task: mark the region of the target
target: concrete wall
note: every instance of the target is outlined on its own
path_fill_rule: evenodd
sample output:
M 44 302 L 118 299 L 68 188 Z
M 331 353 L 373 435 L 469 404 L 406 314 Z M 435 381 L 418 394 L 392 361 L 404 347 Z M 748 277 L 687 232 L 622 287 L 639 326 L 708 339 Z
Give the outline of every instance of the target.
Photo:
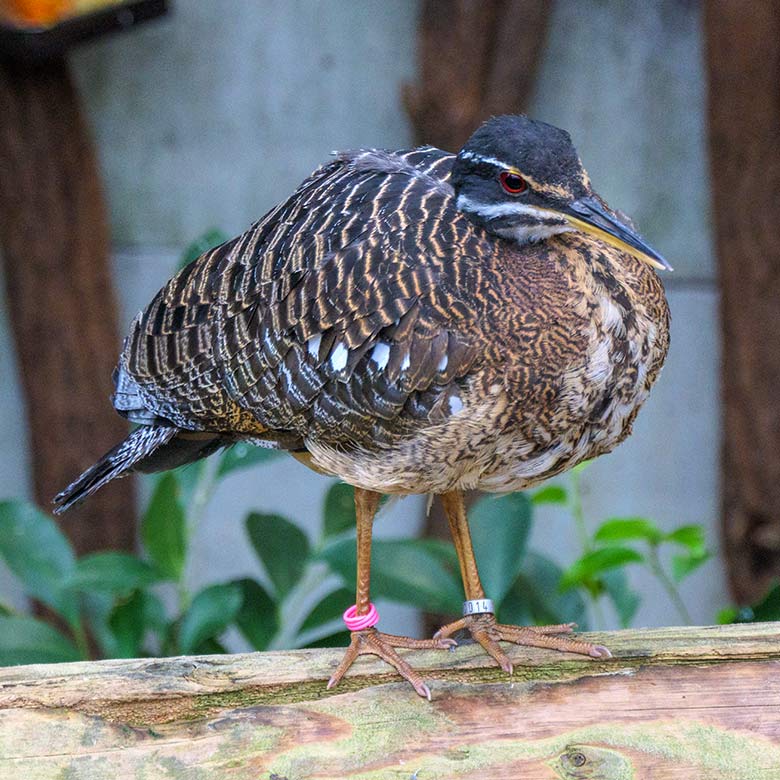
M 209 226 L 237 234 L 285 195 L 332 150 L 364 146 L 399 147 L 410 143 L 410 131 L 399 98 L 402 83 L 414 77 L 417 3 L 410 0 L 341 1 L 237 0 L 228 6 L 209 0 L 179 0 L 171 19 L 83 49 L 72 58 L 98 144 L 108 192 L 116 247 L 116 276 L 126 324 L 171 273 L 181 248 Z M 710 524 L 712 544 L 717 544 L 719 407 L 718 402 L 717 302 L 707 208 L 700 22 L 697 4 L 668 0 L 656 3 L 558 0 L 531 114 L 569 129 L 597 188 L 612 204 L 631 214 L 647 237 L 665 253 L 677 270 L 667 281 L 673 316 L 673 343 L 667 367 L 629 442 L 594 464 L 584 475 L 585 509 L 591 522 L 615 515 L 647 515 L 668 526 L 691 522 Z M 326 481 L 291 462 L 279 462 L 262 471 L 233 476 L 222 487 L 196 538 L 191 578 L 193 585 L 257 571 L 238 522 L 249 508 L 280 511 L 316 524 Z M 21 405 L 7 330 L 0 309 L 0 432 L 6 441 L 22 441 Z M 686 590 L 695 620 L 708 623 L 726 599 L 720 567 L 713 561 Z M 575 551 L 572 521 L 560 512 L 544 510 L 533 542 L 566 563 Z M 27 492 L 26 451 L 20 446 L 0 452 L 0 496 Z M 421 525 L 422 500 L 409 498 L 393 507 L 378 525 L 379 534 L 413 534 Z M 658 625 L 673 620 L 667 601 L 654 583 L 635 577 L 646 596 L 638 622 Z M 409 630 L 409 613 L 395 609 L 382 617 L 387 630 Z

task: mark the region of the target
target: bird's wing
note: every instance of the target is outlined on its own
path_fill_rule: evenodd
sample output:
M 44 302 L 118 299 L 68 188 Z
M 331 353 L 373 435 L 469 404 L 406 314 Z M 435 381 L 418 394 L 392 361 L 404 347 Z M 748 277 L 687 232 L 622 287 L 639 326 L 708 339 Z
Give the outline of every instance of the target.
M 137 320 L 119 367 L 145 397 L 144 407 L 165 418 L 175 414 L 190 427 L 257 432 L 291 447 L 308 436 L 343 445 L 382 441 L 448 413 L 448 404 L 479 356 L 478 329 L 480 314 L 466 291 L 478 288 L 481 255 L 493 249 L 456 209 L 448 178 L 452 157 L 436 150 L 424 149 L 405 153 L 361 152 L 341 156 L 309 177 L 291 197 L 243 235 L 203 256 L 171 281 Z

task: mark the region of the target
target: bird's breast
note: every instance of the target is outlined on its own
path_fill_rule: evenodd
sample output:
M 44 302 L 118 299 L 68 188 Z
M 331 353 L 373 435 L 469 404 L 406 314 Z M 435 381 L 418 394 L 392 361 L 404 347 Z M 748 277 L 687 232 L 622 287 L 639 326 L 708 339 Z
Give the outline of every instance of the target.
M 669 347 L 668 310 L 660 281 L 653 272 L 630 265 L 609 274 L 601 267 L 598 272 L 575 275 L 563 306 L 569 313 L 567 341 L 561 337 L 557 354 L 549 348 L 529 383 L 528 372 L 508 370 L 505 388 L 505 407 L 493 458 L 480 475 L 476 488 L 500 492 L 526 488 L 589 459 L 610 451 L 630 434 L 632 424 L 658 375 Z

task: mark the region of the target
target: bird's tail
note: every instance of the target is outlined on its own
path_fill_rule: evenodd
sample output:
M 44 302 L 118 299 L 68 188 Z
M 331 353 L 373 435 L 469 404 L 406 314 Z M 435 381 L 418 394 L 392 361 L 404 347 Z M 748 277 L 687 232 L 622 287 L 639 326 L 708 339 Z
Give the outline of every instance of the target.
M 148 472 L 168 470 L 206 457 L 219 449 L 234 444 L 237 437 L 211 432 L 194 432 L 184 431 L 176 427 L 156 424 L 140 426 L 118 445 L 108 452 L 54 498 L 54 514 L 60 514 L 91 495 L 111 480 L 135 471 Z
M 137 464 L 173 439 L 178 432 L 178 428 L 167 426 L 141 426 L 132 432 L 126 439 L 109 451 L 56 496 L 53 501 L 55 505 L 54 514 L 60 514 L 91 495 L 112 479 L 122 476 L 136 468 Z

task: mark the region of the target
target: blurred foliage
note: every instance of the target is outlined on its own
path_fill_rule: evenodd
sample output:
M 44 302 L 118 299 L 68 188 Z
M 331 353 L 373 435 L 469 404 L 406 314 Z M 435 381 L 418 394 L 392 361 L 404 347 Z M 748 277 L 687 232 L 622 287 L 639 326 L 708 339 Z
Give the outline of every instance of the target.
M 264 574 L 262 581 L 250 578 L 211 583 L 194 594 L 186 585 L 191 537 L 219 482 L 237 471 L 269 462 L 277 452 L 241 444 L 210 459 L 158 476 L 141 523 L 142 550 L 137 556 L 111 550 L 77 557 L 54 521 L 34 506 L 18 501 L 0 502 L 0 554 L 28 593 L 62 618 L 59 628 L 0 606 L 0 664 L 65 661 L 89 657 L 88 635 L 94 638 L 100 657 L 130 657 L 225 652 L 221 637 L 232 626 L 257 650 L 309 646 L 344 645 L 348 638 L 339 616 L 353 602 L 356 571 L 355 516 L 352 487 L 333 483 L 325 496 L 319 533 L 312 539 L 290 517 L 250 511 L 244 522 L 247 536 Z M 579 512 L 579 484 L 575 481 L 570 491 L 556 484 L 531 493 L 479 498 L 469 514 L 476 554 L 486 591 L 495 601 L 502 621 L 521 624 L 575 622 L 587 629 L 603 598 L 610 600 L 623 625 L 629 625 L 641 598 L 627 585 L 626 566 L 645 565 L 663 582 L 684 623 L 689 621 L 676 585 L 707 558 L 701 528 L 688 525 L 666 533 L 645 518 L 610 518 L 584 539 L 582 555 L 566 569 L 529 544 L 535 508 L 552 502 Z M 433 539 L 376 539 L 373 546 L 372 595 L 447 615 L 458 615 L 464 597 L 453 544 Z M 669 546 L 675 550 L 669 572 L 661 563 L 660 551 Z
M 780 582 L 773 582 L 763 599 L 753 605 L 744 607 L 730 606 L 720 611 L 717 617 L 717 622 L 721 624 L 780 621 Z

